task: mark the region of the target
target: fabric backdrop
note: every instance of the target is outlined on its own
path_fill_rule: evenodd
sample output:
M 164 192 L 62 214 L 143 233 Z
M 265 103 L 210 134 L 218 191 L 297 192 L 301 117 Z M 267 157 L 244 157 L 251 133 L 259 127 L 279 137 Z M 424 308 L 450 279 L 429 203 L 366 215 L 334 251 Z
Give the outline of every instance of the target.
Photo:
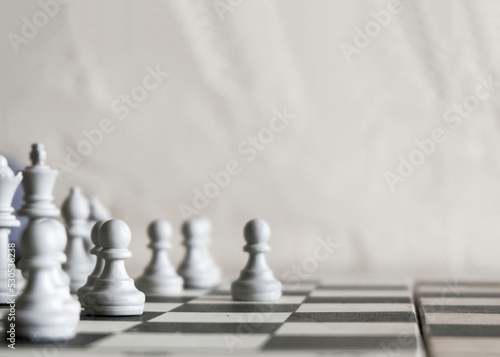
M 302 275 L 324 272 L 339 274 L 360 272 L 403 273 L 409 275 L 441 274 L 452 277 L 500 272 L 500 135 L 498 118 L 500 109 L 500 3 L 493 1 L 370 1 L 228 0 L 72 1 L 1 1 L 0 5 L 0 152 L 26 167 L 31 142 L 46 143 L 49 165 L 61 171 L 54 193 L 59 205 L 73 186 L 80 186 L 87 195 L 96 197 L 133 229 L 132 256 L 126 266 L 139 273 L 149 259 L 146 228 L 151 219 L 166 218 L 175 228 L 170 259 L 177 264 L 183 255 L 179 226 L 188 213 L 209 216 L 213 225 L 212 253 L 217 261 L 231 277 L 237 274 L 246 262 L 242 229 L 246 221 L 257 216 L 270 222 L 272 233 L 268 263 L 278 273 Z

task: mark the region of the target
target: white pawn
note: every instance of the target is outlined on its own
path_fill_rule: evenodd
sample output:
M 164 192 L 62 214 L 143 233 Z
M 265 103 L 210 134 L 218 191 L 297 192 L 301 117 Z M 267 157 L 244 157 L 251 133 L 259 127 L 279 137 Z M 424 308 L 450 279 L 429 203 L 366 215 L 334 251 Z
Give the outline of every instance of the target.
M 128 275 L 125 268 L 124 260 L 131 257 L 131 253 L 127 248 L 131 240 L 131 231 L 125 222 L 117 219 L 113 219 L 104 223 L 99 230 L 99 241 L 102 249 L 97 255 L 105 260 L 105 265 L 102 274 L 96 281 L 93 289 L 84 296 L 84 307 L 86 315 L 109 316 L 120 316 L 143 315 L 145 300 L 145 295 L 135 287 L 134 282 Z
M 62 207 L 62 214 L 66 223 L 68 239 L 66 250 L 67 260 L 63 267 L 70 277 L 70 289 L 71 293 L 76 293 L 79 288 L 85 284 L 87 277 L 90 273 L 93 267 L 92 262 L 88 255 L 84 244 L 85 236 L 88 235 L 88 226 L 87 221 L 90 213 L 87 199 L 82 194 L 80 188 L 74 187 L 70 190 L 70 194 L 65 200 Z
M 88 218 L 88 223 L 89 227 L 88 231 L 90 232 L 94 225 L 99 221 L 106 221 L 111 219 L 112 217 L 109 212 L 96 197 L 93 197 L 88 199 L 90 214 Z M 85 240 L 85 245 L 89 254 L 91 249 L 94 245 L 90 237 Z M 95 256 L 91 255 L 91 259 L 94 260 Z
M 75 337 L 80 315 L 80 306 L 76 300 L 72 299 L 67 289 L 67 296 L 63 297 L 53 279 L 54 274 L 61 267 L 59 262 L 64 254 L 60 249 L 60 230 L 58 226 L 59 222 L 52 219 L 42 218 L 30 221 L 24 232 L 21 241 L 21 250 L 31 253 L 25 259 L 25 266 L 29 274 L 28 282 L 25 290 L 16 302 L 15 336 L 35 342 L 44 342 L 69 340 Z M 7 315 L 4 319 L 4 331 L 8 331 L 12 327 Z M 74 303 L 68 303 L 70 298 Z
M 51 269 L 51 274 L 52 281 L 56 287 L 62 301 L 64 301 L 68 308 L 72 311 L 80 312 L 81 308 L 80 304 L 71 296 L 68 284 L 69 282 L 69 278 L 66 273 L 62 270 L 62 264 L 65 263 L 67 258 L 64 252 L 67 242 L 67 237 L 65 228 L 59 220 L 54 219 L 50 219 L 52 226 L 52 234 L 57 243 L 57 251 L 61 253 L 53 258 L 56 265 L 55 269 Z M 23 239 L 30 239 L 28 233 L 23 233 L 20 238 L 20 244 L 23 260 L 26 261 L 33 258 L 33 254 L 37 254 L 35 250 L 29 249 L 23 249 L 23 247 L 29 246 L 29 242 L 24 244 Z M 30 226 L 31 222 L 38 219 L 31 219 L 28 223 L 28 227 Z M 29 276 L 29 271 L 25 268 L 26 276 Z
M 181 229 L 184 237 L 183 245 L 186 245 L 186 254 L 178 269 L 178 274 L 183 277 L 185 288 L 204 289 L 214 288 L 220 281 L 221 277 L 221 272 L 220 267 L 216 266 L 208 250 L 207 246 L 210 240 L 211 226 L 207 218 L 200 217 L 194 217 L 184 222 Z
M 168 295 L 177 294 L 181 292 L 183 288 L 183 279 L 178 275 L 168 259 L 167 250 L 171 247 L 170 240 L 172 233 L 172 229 L 170 224 L 163 220 L 154 220 L 148 227 L 148 235 L 151 243 L 147 246 L 152 249 L 153 254 L 150 262 L 142 275 L 136 279 L 136 285 L 138 289 L 144 292 L 147 296 Z
M 268 224 L 264 220 L 255 219 L 248 222 L 244 228 L 244 237 L 247 243 L 243 250 L 249 253 L 249 259 L 247 264 L 241 272 L 240 277 L 232 283 L 231 288 L 232 296 L 234 300 L 249 301 L 269 301 L 279 299 L 282 293 L 282 284 L 274 277 L 273 273 L 266 263 L 264 253 L 271 249 L 267 243 L 270 237 L 270 229 Z
M 104 268 L 104 259 L 101 257 L 99 257 L 99 252 L 103 249 L 100 245 L 99 236 L 99 230 L 102 225 L 105 221 L 99 221 L 94 224 L 91 232 L 91 236 L 92 242 L 94 246 L 91 250 L 91 254 L 97 257 L 96 260 L 94 269 L 90 275 L 88 276 L 86 284 L 79 288 L 77 292 L 77 295 L 83 307 L 84 295 L 92 290 L 97 280 L 101 275 Z

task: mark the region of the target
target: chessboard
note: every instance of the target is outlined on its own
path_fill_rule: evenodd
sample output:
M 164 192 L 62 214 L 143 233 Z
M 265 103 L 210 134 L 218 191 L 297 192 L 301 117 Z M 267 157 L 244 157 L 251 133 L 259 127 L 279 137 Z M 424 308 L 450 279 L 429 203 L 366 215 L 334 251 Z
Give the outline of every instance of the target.
M 323 354 L 347 356 L 426 356 L 418 324 L 411 283 L 397 280 L 323 280 L 290 282 L 283 285 L 283 295 L 279 300 L 264 302 L 242 302 L 232 300 L 229 285 L 222 285 L 212 290 L 185 290 L 176 296 L 147 298 L 143 316 L 117 317 L 95 317 L 82 315 L 76 338 L 68 342 L 55 342 L 42 345 L 34 345 L 17 340 L 15 351 L 1 345 L 2 356 L 86 356 L 90 355 L 129 356 L 214 355 L 310 355 Z M 8 311 L 1 308 L 3 316 Z
M 436 357 L 456 356 L 460 357 L 473 356 L 500 356 L 500 282 L 480 281 L 461 281 L 453 280 L 442 282 L 423 282 L 416 284 L 416 301 L 422 325 L 422 329 L 429 355 Z

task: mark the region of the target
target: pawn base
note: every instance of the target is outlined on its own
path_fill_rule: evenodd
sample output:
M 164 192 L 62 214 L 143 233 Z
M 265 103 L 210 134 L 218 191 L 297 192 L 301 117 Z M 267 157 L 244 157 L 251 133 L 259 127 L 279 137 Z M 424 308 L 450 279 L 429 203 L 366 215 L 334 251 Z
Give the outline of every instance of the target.
M 169 276 L 162 279 L 158 279 L 158 277 L 153 277 L 143 276 L 139 278 L 135 281 L 136 288 L 140 290 L 146 294 L 146 296 L 166 296 L 179 294 L 183 289 L 183 280 L 180 276 L 174 275 L 176 276 Z
M 279 299 L 282 295 L 282 284 L 276 280 L 272 280 L 260 282 L 254 280 L 250 281 L 238 280 L 233 282 L 231 286 L 231 293 L 234 300 L 239 301 L 271 301 Z
M 184 288 L 189 289 L 210 289 L 216 287 L 220 283 L 221 277 L 221 273 L 219 269 L 215 268 L 214 269 L 206 271 L 181 270 L 177 272 L 184 280 Z
M 135 316 L 142 315 L 144 311 L 144 304 L 137 306 L 105 306 L 89 305 L 85 305 L 84 310 L 84 315 L 97 316 Z
M 131 316 L 142 315 L 144 311 L 145 299 L 144 293 L 136 289 L 132 279 L 128 278 L 120 281 L 113 281 L 106 279 L 97 281 L 92 291 L 84 295 L 83 299 L 84 311 L 85 315 L 106 316 Z
M 74 339 L 76 335 L 76 325 L 69 327 L 68 325 L 60 326 L 47 327 L 47 326 L 42 327 L 38 326 L 21 326 L 18 324 L 16 324 L 16 338 L 27 340 L 31 342 L 40 343 L 48 343 L 60 341 L 68 341 Z M 5 326 L 5 328 L 10 328 L 9 326 Z
M 37 343 L 46 343 L 60 341 L 68 341 L 75 338 L 77 330 L 77 326 L 80 320 L 80 311 L 79 304 L 73 299 L 78 306 L 65 302 L 60 302 L 56 303 L 57 307 L 50 303 L 46 304 L 41 303 L 33 305 L 30 309 L 32 297 L 21 296 L 18 302 L 18 309 L 16 312 L 15 327 L 12 326 L 13 321 L 9 321 L 9 316 L 5 316 L 3 320 L 4 329 L 7 340 L 10 336 L 11 330 L 13 330 L 14 338 Z M 49 300 L 57 300 L 59 297 L 50 296 L 42 298 Z M 44 311 L 45 306 L 48 310 Z

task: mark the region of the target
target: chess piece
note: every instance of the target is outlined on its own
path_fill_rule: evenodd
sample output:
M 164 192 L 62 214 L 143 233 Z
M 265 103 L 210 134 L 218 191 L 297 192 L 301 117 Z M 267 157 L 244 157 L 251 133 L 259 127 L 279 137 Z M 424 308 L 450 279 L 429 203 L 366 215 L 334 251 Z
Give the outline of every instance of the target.
M 89 218 L 89 222 L 95 224 L 95 222 L 100 221 L 106 221 L 111 219 L 111 215 L 109 212 L 96 197 L 93 197 L 88 200 L 89 202 L 90 213 Z
M 90 232 L 95 224 L 99 221 L 106 221 L 111 219 L 112 217 L 109 212 L 96 197 L 93 197 L 88 199 L 90 214 L 88 218 L 89 232 Z M 89 238 L 84 241 L 86 248 L 89 253 L 91 249 L 94 245 L 91 240 L 90 236 L 86 236 Z M 91 255 L 93 262 L 95 257 L 96 256 Z
M 85 294 L 92 291 L 96 281 L 102 273 L 104 266 L 104 259 L 101 257 L 99 257 L 99 252 L 103 249 L 100 245 L 99 236 L 99 230 L 102 225 L 105 221 L 98 221 L 93 227 L 91 232 L 91 236 L 92 242 L 94 246 L 91 250 L 92 254 L 97 257 L 94 269 L 90 275 L 88 276 L 86 284 L 78 289 L 77 294 L 80 302 L 84 307 L 84 302 L 83 304 Z
M 58 173 L 58 171 L 51 168 L 45 164 L 46 152 L 43 143 L 36 143 L 31 146 L 30 159 L 33 164 L 22 171 L 23 175 L 22 185 L 24 190 L 24 205 L 17 211 L 18 215 L 27 217 L 30 221 L 39 218 L 58 218 L 60 215 L 60 211 L 55 205 L 53 201 L 54 199 L 52 193 Z M 65 284 L 69 284 L 70 278 L 63 270 L 59 270 L 62 280 Z M 24 277 L 27 278 L 27 270 L 24 266 L 23 256 L 18 265 L 22 272 Z
M 46 152 L 43 144 L 39 143 L 34 143 L 32 147 L 30 154 L 32 165 L 23 170 L 23 186 L 25 194 L 24 199 L 25 203 L 18 212 L 19 215 L 29 217 L 27 218 L 59 217 L 60 213 L 59 209 L 54 205 L 52 192 L 59 171 L 52 169 L 44 163 L 46 156 Z
M 154 220 L 148 227 L 148 235 L 151 243 L 147 246 L 152 249 L 152 258 L 144 272 L 136 281 L 137 288 L 142 291 L 148 296 L 161 295 L 169 295 L 176 294 L 182 291 L 183 285 L 183 279 L 178 275 L 168 259 L 167 250 L 171 247 L 170 240 L 172 233 L 172 229 L 170 224 L 163 220 Z
M 101 316 L 119 316 L 142 315 L 144 310 L 145 298 L 145 294 L 135 288 L 134 282 L 128 275 L 125 268 L 124 260 L 132 256 L 127 248 L 131 240 L 131 233 L 129 228 L 125 222 L 117 219 L 113 219 L 103 223 L 99 230 L 99 241 L 102 249 L 97 255 L 104 259 L 105 263 L 103 271 L 101 275 L 96 281 L 93 290 L 84 295 L 84 308 L 85 314 Z
M 184 237 L 183 245 L 186 246 L 186 254 L 178 269 L 178 273 L 184 280 L 184 284 L 185 288 L 204 289 L 214 288 L 220 281 L 221 277 L 221 272 L 220 267 L 216 266 L 208 250 L 207 246 L 210 240 L 211 226 L 207 218 L 200 217 L 193 217 L 182 224 L 182 233 Z
M 87 221 L 90 213 L 87 199 L 82 194 L 80 188 L 74 187 L 70 190 L 70 194 L 64 202 L 62 208 L 62 212 L 67 228 L 68 243 L 66 248 L 67 262 L 63 265 L 63 269 L 67 272 L 70 277 L 70 289 L 71 293 L 76 293 L 79 288 L 84 285 L 93 267 L 92 261 L 89 258 L 84 245 L 84 238 L 88 233 L 88 226 Z
M 52 270 L 52 280 L 57 288 L 62 300 L 64 300 L 67 307 L 77 311 L 80 313 L 81 309 L 81 304 L 70 295 L 69 280 L 64 280 L 64 277 L 68 275 L 63 271 L 62 266 L 67 261 L 67 257 L 64 253 L 65 249 L 67 246 L 67 236 L 65 226 L 58 220 L 53 219 L 53 229 L 55 237 L 57 237 L 57 246 L 58 252 L 62 252 L 55 258 L 58 264 L 57 264 L 56 268 Z M 25 255 L 30 256 L 31 252 L 27 251 Z
M 232 296 L 234 300 L 249 301 L 269 301 L 279 299 L 282 293 L 282 285 L 279 281 L 275 279 L 273 273 L 268 266 L 265 259 L 264 253 L 271 249 L 267 243 L 270 237 L 270 229 L 268 224 L 264 220 L 255 219 L 248 222 L 244 228 L 244 237 L 247 243 L 244 247 L 244 251 L 249 252 L 249 259 L 247 264 L 241 272 L 240 277 L 232 283 L 231 288 Z
M 0 156 L 0 304 L 7 304 L 11 297 L 16 295 L 17 282 L 16 279 L 17 271 L 14 264 L 14 254 L 12 254 L 12 261 L 9 257 L 9 251 L 14 251 L 14 247 L 10 247 L 9 242 L 9 236 L 11 227 L 20 227 L 20 221 L 12 214 L 14 210 L 11 205 L 14 194 L 22 179 L 22 172 L 15 175 L 12 170 L 8 167 L 8 162 L 4 156 Z
M 21 241 L 21 249 L 28 253 L 25 264 L 29 274 L 27 285 L 25 290 L 16 302 L 15 337 L 27 339 L 33 342 L 45 342 L 70 340 L 75 337 L 80 315 L 80 306 L 76 300 L 72 299 L 67 289 L 67 296 L 63 298 L 60 293 L 52 278 L 60 265 L 59 261 L 63 258 L 64 254 L 61 250 L 59 222 L 53 219 L 42 218 L 31 220 L 24 231 Z M 4 331 L 9 331 L 11 322 L 6 315 L 4 319 Z

